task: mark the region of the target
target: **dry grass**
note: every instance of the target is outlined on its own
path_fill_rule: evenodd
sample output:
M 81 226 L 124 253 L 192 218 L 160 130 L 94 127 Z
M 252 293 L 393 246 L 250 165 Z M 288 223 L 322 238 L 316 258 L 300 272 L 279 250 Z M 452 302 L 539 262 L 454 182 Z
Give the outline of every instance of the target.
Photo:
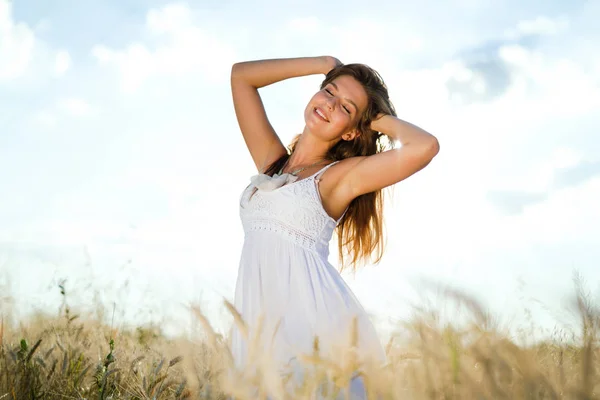
M 256 369 L 233 373 L 229 368 L 232 361 L 226 338 L 216 333 L 197 306 L 191 309 L 205 332 L 202 340 L 166 339 L 157 327 L 141 327 L 126 332 L 74 315 L 65 302 L 59 316 L 39 316 L 17 326 L 8 326 L 4 317 L 0 325 L 0 400 L 45 398 L 68 399 L 224 399 L 230 396 L 242 399 L 257 398 L 308 399 L 318 392 L 329 398 L 345 395 L 350 377 L 358 370 L 364 376 L 370 398 L 393 399 L 578 399 L 585 400 L 598 398 L 598 313 L 578 280 L 577 285 L 577 303 L 581 320 L 581 334 L 557 332 L 551 340 L 531 346 L 520 346 L 493 326 L 489 317 L 477 302 L 458 292 L 447 290 L 448 299 L 462 304 L 472 315 L 471 325 L 460 327 L 441 323 L 438 314 L 429 310 L 405 324 L 404 331 L 387 344 L 388 363 L 383 366 L 358 366 L 350 348 L 342 362 L 322 359 L 319 352 L 319 341 L 315 341 L 314 352 L 301 357 L 309 368 L 303 385 L 289 386 L 291 381 L 270 368 L 269 360 L 256 348 L 253 353 Z M 226 304 L 243 333 L 249 335 L 246 327 L 231 305 Z M 61 292 L 66 300 L 65 287 L 61 286 Z

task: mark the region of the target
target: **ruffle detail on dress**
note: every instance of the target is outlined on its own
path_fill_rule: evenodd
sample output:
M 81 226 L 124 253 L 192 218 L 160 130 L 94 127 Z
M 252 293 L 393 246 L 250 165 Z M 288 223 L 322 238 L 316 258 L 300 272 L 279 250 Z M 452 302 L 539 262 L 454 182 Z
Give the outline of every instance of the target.
M 272 191 L 289 183 L 292 183 L 296 181 L 298 177 L 289 173 L 285 173 L 281 175 L 275 174 L 271 177 L 271 176 L 265 174 L 261 174 L 255 175 L 250 178 L 253 185 L 257 188 L 264 191 Z

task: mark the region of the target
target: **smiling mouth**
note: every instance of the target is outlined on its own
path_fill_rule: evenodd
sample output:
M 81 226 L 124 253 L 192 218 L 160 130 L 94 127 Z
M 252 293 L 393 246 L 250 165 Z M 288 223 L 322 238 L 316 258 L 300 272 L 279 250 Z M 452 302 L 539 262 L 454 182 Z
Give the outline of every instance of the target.
M 327 122 L 329 122 L 329 121 L 324 114 L 320 109 L 315 107 L 314 110 L 315 113 L 323 120 Z

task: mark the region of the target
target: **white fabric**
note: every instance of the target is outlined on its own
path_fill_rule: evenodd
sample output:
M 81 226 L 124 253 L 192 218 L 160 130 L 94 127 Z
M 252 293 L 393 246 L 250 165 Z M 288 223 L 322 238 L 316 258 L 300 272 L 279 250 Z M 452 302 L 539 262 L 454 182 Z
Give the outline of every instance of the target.
M 297 365 L 297 353 L 312 354 L 314 337 L 318 335 L 321 353 L 326 356 L 337 345 L 348 343 L 349 331 L 355 316 L 358 324 L 358 349 L 360 357 L 371 357 L 384 363 L 385 357 L 382 345 L 368 316 L 337 270 L 328 261 L 330 240 L 337 224 L 323 209 L 318 188 L 318 179 L 324 171 L 337 162 L 333 162 L 311 176 L 279 187 L 268 185 L 269 180 L 264 178 L 251 180 L 261 185 L 261 190 L 252 183 L 243 191 L 240 200 L 240 215 L 245 235 L 237 279 L 234 304 L 249 328 L 251 336 L 256 335 L 259 326 L 258 321 L 262 315 L 262 331 L 260 343 L 260 353 L 270 352 L 275 361 L 283 369 L 290 365 Z M 234 328 L 232 338 L 232 351 L 236 367 L 247 369 L 249 345 L 238 329 Z M 352 391 L 359 394 L 352 398 L 366 398 L 361 382 L 352 382 Z
M 271 191 L 280 187 L 286 184 L 295 182 L 297 180 L 297 176 L 287 173 L 280 175 L 276 173 L 272 177 L 265 174 L 261 174 L 255 175 L 251 177 L 251 184 L 260 189 L 267 191 Z

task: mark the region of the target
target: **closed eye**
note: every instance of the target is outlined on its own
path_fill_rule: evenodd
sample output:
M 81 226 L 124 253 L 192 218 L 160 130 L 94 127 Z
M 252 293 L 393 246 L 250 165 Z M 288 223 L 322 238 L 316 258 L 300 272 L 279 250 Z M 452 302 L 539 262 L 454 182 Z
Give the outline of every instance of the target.
M 351 111 L 345 106 L 343 106 L 343 109 L 349 114 L 351 114 Z M 325 88 L 325 91 L 331 96 L 333 96 L 333 94 L 329 89 Z

